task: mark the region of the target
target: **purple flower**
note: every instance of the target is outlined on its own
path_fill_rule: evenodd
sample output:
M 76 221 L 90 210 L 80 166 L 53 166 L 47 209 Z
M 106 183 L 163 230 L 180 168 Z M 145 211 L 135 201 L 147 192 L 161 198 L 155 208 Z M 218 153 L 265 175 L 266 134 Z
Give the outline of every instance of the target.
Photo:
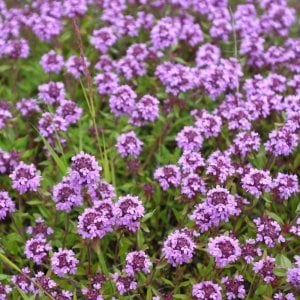
M 222 300 L 221 287 L 217 284 L 216 284 L 211 281 L 203 281 L 199 283 L 193 285 L 192 294 L 195 299 L 200 300 L 214 299 L 215 300 Z
M 117 37 L 115 35 L 112 28 L 110 27 L 102 27 L 101 29 L 95 30 L 94 29 L 92 37 L 90 39 L 90 43 L 98 50 L 102 53 L 104 53 L 108 52 L 109 48 L 117 41 Z
M 300 237 L 300 217 L 298 217 L 296 221 L 296 224 L 290 228 L 290 232 L 294 234 L 295 234 L 295 235 Z
M 117 87 L 114 91 L 112 96 L 110 97 L 109 102 L 110 109 L 116 117 L 117 116 L 122 116 L 131 114 L 134 109 L 135 105 L 135 100 L 137 96 L 135 92 L 128 86 L 127 85 L 124 85 Z
M 103 296 L 100 293 L 100 292 L 94 289 L 90 289 L 84 288 L 80 291 L 82 291 L 82 293 L 85 297 L 85 299 L 90 300 L 104 300 Z
M 68 172 L 70 176 L 71 183 L 75 185 L 76 186 L 95 185 L 98 181 L 100 178 L 100 172 L 102 169 L 99 165 L 94 156 L 88 154 L 81 151 L 80 153 L 72 157 L 72 163 L 70 168 Z
M 216 209 L 212 206 L 207 204 L 206 202 L 202 202 L 202 203 L 197 204 L 194 210 L 190 216 L 190 219 L 195 222 L 200 232 L 204 232 L 209 230 L 211 227 L 219 225 L 220 221 L 220 220 L 215 218 L 216 213 Z
M 264 47 L 265 39 L 262 37 L 255 35 L 246 35 L 241 41 L 239 52 L 242 55 L 246 55 L 247 57 L 247 64 L 251 66 L 257 67 L 261 67 L 265 64 L 265 60 L 263 56 L 264 54 Z
M 30 26 L 34 34 L 42 41 L 46 42 L 50 42 L 53 38 L 58 36 L 61 32 L 63 28 L 63 24 L 62 24 L 61 20 L 58 19 L 50 16 L 44 15 L 40 15 L 33 13 L 29 21 L 30 25 Z
M 245 243 L 241 245 L 241 256 L 246 262 L 248 264 L 252 263 L 257 256 L 262 256 L 262 251 L 261 249 L 257 247 L 256 242 L 257 244 L 256 240 L 252 239 L 248 239 Z
M 220 49 L 216 46 L 212 44 L 206 43 L 208 44 L 204 44 L 199 47 L 196 54 L 196 65 L 199 67 L 206 67 L 210 65 L 211 64 L 217 64 L 219 61 L 221 57 L 221 53 Z
M 236 207 L 234 214 L 234 216 L 239 216 L 242 212 L 244 205 L 248 205 L 251 203 L 248 200 L 238 195 L 235 195 Z
M 127 80 L 131 80 L 133 78 L 142 76 L 146 74 L 146 66 L 145 62 L 136 60 L 135 56 L 126 55 L 118 61 L 116 67 L 119 73 L 121 73 Z
M 190 261 L 193 257 L 196 246 L 194 242 L 190 236 L 183 231 L 176 230 L 172 233 L 171 233 L 165 241 L 162 250 L 164 257 L 167 259 L 168 263 L 175 267 L 178 265 L 181 265 Z
M 73 184 L 71 182 L 70 178 L 64 177 L 61 183 L 59 183 L 53 187 L 53 193 L 52 197 L 56 204 L 56 209 L 60 211 L 65 211 L 69 213 L 74 207 L 77 207 L 82 205 L 83 203 L 83 199 L 81 195 L 80 188 L 80 187 Z
M 32 98 L 28 99 L 24 99 L 24 97 L 22 100 L 16 103 L 16 108 L 20 111 L 21 115 L 25 117 L 30 115 L 34 113 L 35 112 L 40 112 L 40 108 L 35 99 Z
M 171 187 L 178 187 L 181 182 L 181 176 L 180 169 L 175 165 L 170 164 L 159 168 L 155 170 L 154 175 L 154 179 L 158 181 L 162 189 L 165 190 L 169 189 Z
M 143 61 L 148 58 L 149 53 L 147 47 L 147 45 L 142 43 L 138 43 L 140 44 L 134 44 L 128 47 L 127 51 L 126 52 L 126 56 L 133 57 L 138 61 Z
M 7 102 L 5 101 L 0 101 L 0 129 L 1 129 L 7 125 L 7 120 L 13 117 L 10 111 L 9 110 L 9 106 Z
M 78 105 L 74 102 L 70 100 L 63 100 L 61 101 L 60 102 L 58 109 L 57 107 L 56 115 L 64 119 L 67 125 L 74 124 L 79 120 L 82 114 L 82 108 L 78 107 Z
M 139 126 L 147 124 L 149 122 L 153 122 L 158 118 L 159 114 L 159 103 L 158 99 L 150 95 L 144 95 L 137 103 L 133 111 L 130 116 L 129 123 L 135 125 L 135 126 Z
M 196 196 L 198 194 L 204 194 L 206 193 L 206 189 L 204 180 L 197 174 L 193 173 L 191 173 L 185 177 L 182 178 L 181 187 L 181 194 L 188 197 L 188 198 L 192 198 Z
M 44 103 L 52 105 L 60 103 L 61 101 L 65 99 L 65 88 L 63 83 L 61 82 L 55 82 L 51 81 L 49 82 L 38 86 L 39 93 L 38 96 Z
M 107 279 L 106 276 L 100 273 L 97 273 L 91 277 L 89 281 L 92 287 L 92 288 L 97 290 L 101 289 L 101 288 L 103 284 Z
M 238 240 L 234 238 L 227 236 L 222 235 L 224 236 L 219 236 L 215 238 L 210 238 L 209 241 L 208 246 L 208 250 L 209 254 L 213 256 L 215 259 L 216 265 L 219 267 L 224 267 L 231 263 L 235 262 L 240 256 L 241 254 L 241 249 Z
M 253 267 L 253 271 L 258 274 L 263 278 L 264 282 L 269 283 L 273 282 L 275 280 L 275 276 L 273 272 L 275 267 L 275 260 L 273 257 L 267 256 L 264 258 L 263 258 L 257 262 L 254 263 Z
M 192 114 L 195 116 L 196 120 L 195 125 L 199 131 L 203 134 L 205 138 L 216 137 L 218 136 L 221 131 L 222 121 L 222 120 L 219 116 L 210 114 L 205 110 L 198 111 L 196 110 L 197 111 L 192 111 Z
M 44 54 L 41 58 L 40 63 L 43 69 L 46 73 L 54 72 L 55 73 L 60 73 L 62 69 L 64 66 L 64 60 L 62 55 L 57 54 L 54 50 L 50 50 L 48 53 Z
M 150 268 L 152 264 L 147 254 L 143 251 L 135 251 L 128 253 L 126 257 L 126 265 L 124 269 L 124 272 L 129 276 L 134 276 L 136 273 L 141 271 L 145 273 L 150 273 Z
M 279 293 L 275 293 L 273 297 L 274 300 L 296 300 L 296 299 L 293 293 L 288 293 L 284 295 L 282 292 L 277 292 Z
M 99 95 L 111 95 L 117 88 L 119 84 L 119 78 L 115 73 L 109 72 L 106 72 L 99 74 L 94 77 L 94 82 L 97 87 Z
M 296 266 L 293 268 L 291 268 L 287 269 L 287 282 L 291 284 L 293 287 L 298 288 L 300 287 L 300 256 L 295 256 L 296 262 Z
M 32 3 L 32 7 L 36 9 L 41 15 L 48 15 L 53 17 L 59 19 L 63 17 L 63 1 L 60 1 L 54 0 L 50 2 L 38 1 L 34 1 L 36 2 Z
M 228 73 L 224 67 L 225 66 L 217 65 L 210 65 L 209 67 L 204 70 L 201 70 L 200 73 L 201 79 L 205 93 L 209 95 L 209 96 L 214 102 L 227 88 L 228 83 L 227 81 L 229 78 Z
M 59 290 L 55 296 L 55 299 L 62 300 L 71 300 L 73 299 L 73 295 L 72 292 L 64 290 Z
M 115 272 L 112 276 L 117 288 L 119 294 L 122 295 L 130 291 L 131 290 L 135 290 L 137 287 L 137 283 L 134 279 L 134 278 L 127 276 L 122 276 L 116 273 Z
M 257 235 L 256 240 L 259 242 L 264 242 L 267 246 L 271 248 L 274 247 L 276 242 L 281 243 L 285 241 L 284 237 L 281 234 L 281 228 L 279 224 L 274 220 L 269 217 L 264 217 L 266 218 L 257 218 L 253 220 L 256 225 L 257 229 Z
M 295 74 L 292 79 L 288 81 L 288 86 L 291 86 L 294 90 L 295 94 L 300 94 L 300 74 Z
M 233 107 L 228 111 L 227 112 L 226 119 L 228 122 L 228 128 L 232 130 L 250 130 L 252 126 L 250 121 L 251 117 L 250 115 L 245 108 L 241 107 Z
M 201 42 L 203 42 L 204 38 L 203 33 L 199 24 L 196 23 L 191 19 L 188 18 L 184 18 L 181 22 L 181 26 L 180 30 L 179 39 L 187 42 L 190 46 L 194 47 L 195 46 Z
M 290 8 L 285 5 L 279 5 L 275 3 L 273 5 L 269 5 L 268 9 L 265 12 L 261 17 L 260 22 L 260 24 L 264 32 L 267 33 L 275 32 L 277 34 L 281 36 L 287 36 L 290 28 L 296 20 L 296 12 L 294 8 Z
M 202 148 L 203 138 L 198 128 L 190 126 L 186 126 L 176 135 L 176 140 L 178 147 L 184 151 L 197 151 L 201 149 Z
M 254 5 L 249 3 L 250 4 L 241 4 L 237 5 L 236 11 L 234 12 L 235 28 L 243 38 L 249 36 L 255 36 L 258 28 L 257 27 L 259 26 L 258 21 L 256 9 Z
M 136 21 L 138 25 L 138 27 L 143 28 L 147 30 L 151 29 L 153 26 L 154 22 L 154 18 L 153 14 L 149 13 L 147 13 L 144 11 L 138 11 L 137 14 L 137 19 Z
M 116 211 L 115 210 L 114 205 L 111 200 L 103 200 L 96 203 L 95 207 L 91 208 L 86 208 L 82 214 L 78 218 L 78 232 L 84 239 L 88 239 L 103 238 L 107 233 L 112 231 L 115 224 L 115 215 Z
M 19 163 L 20 162 L 19 153 L 18 151 L 7 152 L 0 149 L 0 174 L 10 174 L 16 167 Z
M 98 61 L 95 65 L 95 69 L 100 71 L 107 72 L 112 72 L 115 67 L 115 61 L 114 61 L 107 55 L 101 55 Z
M 63 3 L 64 15 L 69 18 L 76 18 L 74 17 L 82 16 L 86 13 L 88 8 L 86 0 L 65 0 Z
M 89 186 L 88 189 L 88 193 L 94 203 L 96 201 L 107 200 L 111 200 L 115 198 L 116 196 L 116 194 L 114 186 L 108 183 L 104 180 L 102 180 L 99 182 L 94 186 Z
M 0 191 L 0 220 L 4 220 L 7 216 L 15 211 L 15 204 L 10 197 L 7 191 Z
M 231 161 L 230 157 L 224 153 L 220 152 L 222 151 L 217 150 L 210 155 L 207 160 L 207 166 L 206 173 L 215 176 L 218 182 L 223 183 L 225 183 L 228 177 L 232 176 L 235 172 L 235 169 L 232 164 Z
M 216 223 L 217 222 L 224 221 L 228 221 L 229 217 L 236 214 L 237 207 L 236 198 L 232 195 L 230 194 L 228 190 L 219 186 L 208 191 L 206 200 L 205 200 L 208 205 L 214 207 L 215 209 L 214 218 Z
M 126 157 L 130 156 L 134 158 L 137 158 L 140 154 L 142 150 L 142 148 L 143 142 L 138 139 L 136 135 L 133 131 L 129 131 L 131 132 L 124 133 L 120 135 L 117 139 L 117 142 L 116 147 L 121 157 Z
M 24 252 L 27 259 L 30 259 L 34 261 L 37 265 L 41 265 L 46 259 L 48 256 L 48 252 L 52 250 L 52 247 L 47 242 L 45 238 L 43 237 L 37 236 L 27 241 L 25 245 L 25 249 Z
M 7 41 L 6 42 L 3 48 L 2 52 L 10 58 L 14 59 L 18 59 L 22 58 L 24 59 L 28 57 L 30 52 L 30 49 L 28 43 L 25 39 L 18 39 L 20 40 L 15 39 L 11 39 Z
M 179 64 L 174 64 L 170 62 L 165 62 L 159 65 L 158 65 L 156 69 L 155 74 L 165 87 L 167 93 L 171 93 L 172 95 L 176 96 L 180 93 L 185 92 L 194 88 L 196 84 L 195 74 L 194 70 L 186 66 Z
M 0 284 L 0 300 L 5 300 L 9 298 L 7 298 L 8 294 L 12 291 L 12 289 L 9 285 L 5 285 L 1 283 Z
M 286 81 L 287 81 L 286 77 L 283 76 L 275 73 L 269 73 L 269 74 L 265 80 L 264 80 L 267 85 L 267 87 L 271 89 L 273 92 L 280 93 L 284 92 L 286 89 Z
M 276 66 L 278 66 L 282 65 L 287 62 L 291 59 L 291 56 L 289 52 L 283 47 L 272 45 L 264 52 L 263 58 L 265 62 L 265 64 L 267 64 L 271 66 L 271 69 L 276 69 Z
M 138 230 L 140 226 L 140 220 L 144 215 L 144 211 L 145 211 L 144 207 L 142 203 L 137 196 L 127 195 L 126 196 L 120 197 L 117 202 L 116 205 L 116 225 L 119 227 L 124 227 L 128 230 L 134 232 Z
M 278 199 L 282 200 L 286 200 L 288 199 L 299 192 L 299 188 L 298 179 L 296 175 L 285 174 L 280 172 L 279 172 L 276 177 L 273 181 L 271 187 L 272 194 Z
M 37 191 L 40 185 L 41 177 L 34 164 L 32 164 L 28 165 L 21 161 L 11 174 L 8 176 L 11 178 L 12 182 L 12 187 L 17 190 L 20 194 L 22 194 L 29 191 Z
M 67 61 L 66 60 L 65 66 L 67 70 L 67 73 L 71 74 L 75 79 L 78 79 L 84 75 L 86 75 L 86 70 L 90 65 L 90 63 L 86 57 L 71 56 Z
M 47 227 L 44 221 L 45 220 L 40 217 L 35 220 L 35 225 L 33 226 L 29 226 L 27 229 L 26 233 L 32 235 L 35 237 L 47 237 L 45 236 L 50 235 L 53 233 L 53 229 L 49 227 Z
M 58 252 L 54 252 L 52 257 L 51 258 L 51 268 L 52 270 L 57 276 L 62 277 L 65 275 L 70 274 L 75 274 L 77 271 L 77 264 L 79 263 L 78 259 L 75 258 L 75 253 L 71 250 L 59 248 Z
M 228 300 L 235 299 L 245 299 L 246 295 L 246 292 L 244 284 L 244 279 L 242 275 L 236 275 L 232 278 L 227 277 L 223 277 L 221 281 L 225 287 L 226 292 L 226 296 Z
M 178 164 L 182 166 L 182 170 L 184 174 L 192 173 L 196 172 L 199 168 L 205 166 L 205 162 L 203 158 L 200 153 L 187 151 L 184 151 L 179 160 L 178 159 Z
M 253 151 L 258 151 L 260 146 L 260 142 L 261 140 L 257 132 L 252 131 L 250 132 L 241 132 L 237 134 L 233 141 L 232 147 L 232 151 L 235 155 L 240 156 L 244 158 Z
M 57 295 L 57 285 L 50 277 L 46 276 L 43 272 L 39 271 L 35 276 L 33 280 L 35 283 L 39 285 L 42 289 L 42 290 L 47 291 L 50 295 L 55 296 Z M 43 295 L 43 291 L 39 290 L 40 297 L 41 296 Z
M 285 156 L 290 155 L 296 148 L 299 143 L 299 138 L 291 126 L 288 125 L 284 125 L 286 126 L 282 126 L 279 130 L 274 130 L 269 134 L 269 138 L 268 140 L 264 145 L 266 150 L 276 156 L 284 155 Z
M 154 48 L 157 49 L 162 49 L 167 48 L 177 43 L 180 29 L 180 24 L 170 17 L 167 17 L 160 19 L 157 23 L 152 29 L 150 33 L 151 42 Z
M 56 139 L 56 136 L 59 131 L 67 131 L 68 124 L 66 123 L 65 119 L 57 115 L 54 115 L 48 112 L 44 112 L 46 113 L 43 113 L 38 123 L 38 128 L 41 135 L 49 140 L 54 139 Z
M 33 280 L 31 280 L 31 276 L 32 276 L 30 269 L 27 267 L 21 269 L 21 273 L 17 275 L 12 276 L 11 281 L 26 294 L 29 293 L 36 293 L 37 291 L 37 289 L 33 283 Z
M 118 37 L 122 37 L 127 36 L 134 37 L 138 36 L 138 25 L 139 25 L 136 19 L 131 15 L 126 15 L 120 14 L 119 17 L 115 18 L 114 25 L 114 27 L 117 33 Z
M 290 95 L 285 97 L 283 101 L 283 106 L 285 111 L 287 115 L 290 115 L 297 112 L 299 110 L 300 106 L 300 94 L 298 95 Z
M 272 183 L 272 179 L 270 176 L 270 172 L 268 171 L 260 170 L 252 168 L 241 178 L 242 187 L 245 191 L 249 193 L 253 196 L 257 198 L 261 196 L 263 192 L 269 192 Z

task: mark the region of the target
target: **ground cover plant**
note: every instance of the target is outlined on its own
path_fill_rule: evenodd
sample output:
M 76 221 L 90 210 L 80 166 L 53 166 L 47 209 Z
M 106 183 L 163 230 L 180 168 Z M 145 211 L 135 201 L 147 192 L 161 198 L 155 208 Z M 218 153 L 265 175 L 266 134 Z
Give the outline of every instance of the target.
M 300 59 L 299 1 L 280 0 L 56 0 L 8 1 L 0 0 L 0 96 L 0 299 L 86 299 L 90 300 L 117 299 L 175 300 L 180 299 L 265 299 L 287 300 L 300 299 L 300 203 L 299 199 Z

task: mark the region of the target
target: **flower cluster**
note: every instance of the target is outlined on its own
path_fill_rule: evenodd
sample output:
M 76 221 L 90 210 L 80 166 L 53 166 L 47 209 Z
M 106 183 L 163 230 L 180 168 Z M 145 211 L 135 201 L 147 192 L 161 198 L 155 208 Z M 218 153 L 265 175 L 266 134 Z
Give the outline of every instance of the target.
M 56 275 L 60 277 L 62 277 L 66 275 L 67 274 L 75 274 L 77 270 L 77 265 L 79 261 L 75 258 L 75 254 L 72 250 L 64 249 L 60 248 L 57 252 L 54 252 L 52 257 L 51 258 L 51 268 Z
M 28 165 L 21 161 L 10 175 L 10 177 L 12 181 L 12 187 L 18 191 L 21 194 L 25 193 L 29 191 L 37 191 L 40 185 L 41 177 L 35 166 L 32 164 Z
M 7 192 L 3 191 L 1 191 L 0 194 L 0 220 L 2 220 L 6 218 L 7 216 L 15 211 L 15 205 L 14 203 Z
M 237 240 L 228 236 L 220 236 L 213 239 L 211 237 L 208 244 L 208 250 L 209 254 L 213 256 L 215 258 L 216 264 L 219 267 L 223 267 L 233 262 L 234 262 L 240 257 L 241 253 L 241 249 Z
M 174 267 L 181 264 L 189 262 L 192 258 L 194 254 L 196 245 L 191 236 L 187 234 L 184 230 L 178 231 L 180 230 L 176 230 L 172 233 L 171 233 L 165 241 L 162 251 L 168 262 Z

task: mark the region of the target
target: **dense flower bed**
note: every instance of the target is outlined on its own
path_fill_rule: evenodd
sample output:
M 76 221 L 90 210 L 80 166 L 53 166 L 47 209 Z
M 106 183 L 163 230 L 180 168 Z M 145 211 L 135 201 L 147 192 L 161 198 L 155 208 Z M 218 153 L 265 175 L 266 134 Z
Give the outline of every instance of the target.
M 117 299 L 175 300 L 180 299 L 266 299 L 287 300 L 300 299 L 300 220 L 299 181 L 300 159 L 299 148 L 300 116 L 300 7 L 298 1 L 270 0 L 50 0 L 10 1 L 0 0 L 0 56 L 1 60 L 0 143 L 0 299 L 86 299 L 90 300 Z

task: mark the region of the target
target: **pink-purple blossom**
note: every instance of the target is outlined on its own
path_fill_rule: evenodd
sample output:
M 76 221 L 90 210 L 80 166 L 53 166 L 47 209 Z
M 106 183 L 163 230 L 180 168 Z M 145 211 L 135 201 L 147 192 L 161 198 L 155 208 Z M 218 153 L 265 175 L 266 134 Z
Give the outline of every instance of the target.
M 164 243 L 162 251 L 164 256 L 168 262 L 170 264 L 174 267 L 178 265 L 183 265 L 181 264 L 187 263 L 192 260 L 195 250 L 196 246 L 192 238 L 183 231 L 176 230 L 168 236 Z
M 57 252 L 54 252 L 51 258 L 51 268 L 52 270 L 57 276 L 62 277 L 69 274 L 71 275 L 76 273 L 77 271 L 77 266 L 79 262 L 77 258 L 75 257 L 75 253 L 71 250 L 59 248 Z
M 10 175 L 10 177 L 12 181 L 12 187 L 18 191 L 21 194 L 31 191 L 37 191 L 40 185 L 41 178 L 40 173 L 32 163 L 28 165 L 21 161 L 18 165 Z
M 238 240 L 234 238 L 228 236 L 222 235 L 224 236 L 219 236 L 215 238 L 210 238 L 209 241 L 208 246 L 208 250 L 209 254 L 213 256 L 218 267 L 224 267 L 231 263 L 235 262 L 240 256 L 241 254 L 241 249 Z

